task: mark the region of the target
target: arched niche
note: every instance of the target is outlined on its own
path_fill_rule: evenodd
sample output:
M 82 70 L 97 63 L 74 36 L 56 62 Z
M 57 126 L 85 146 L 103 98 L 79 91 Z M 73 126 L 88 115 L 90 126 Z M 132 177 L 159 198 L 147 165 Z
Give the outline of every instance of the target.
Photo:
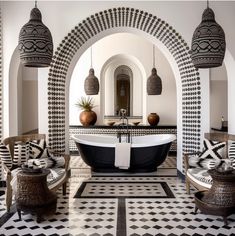
M 126 112 L 127 116 L 129 116 L 133 115 L 133 75 L 132 71 L 129 67 L 125 65 L 120 65 L 122 66 L 117 67 L 114 72 L 114 86 L 113 90 L 114 94 L 114 104 L 113 115 L 119 115 L 120 111 L 120 109 L 126 109 L 127 113 Z
M 133 91 L 133 97 L 135 97 L 132 102 L 133 105 L 132 108 L 133 109 L 132 114 L 138 116 L 146 116 L 146 106 L 144 105 L 143 98 L 145 98 L 145 89 L 146 91 L 145 84 L 143 78 L 146 78 L 145 70 L 142 64 L 136 57 L 132 55 L 122 54 L 117 54 L 112 56 L 105 61 L 101 69 L 100 74 L 100 82 L 101 86 L 100 99 L 100 112 L 102 119 L 106 116 L 105 115 L 109 116 L 114 114 L 114 110 L 115 98 L 113 90 L 115 87 L 114 79 L 115 69 L 123 65 L 127 66 L 133 73 L 132 77 L 136 79 L 135 80 Z M 108 97 L 108 100 L 104 99 Z

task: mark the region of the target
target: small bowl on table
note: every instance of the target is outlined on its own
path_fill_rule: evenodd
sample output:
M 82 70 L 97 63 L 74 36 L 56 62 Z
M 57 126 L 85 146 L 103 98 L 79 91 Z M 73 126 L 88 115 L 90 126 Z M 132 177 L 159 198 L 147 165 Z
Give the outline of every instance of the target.
M 134 126 L 136 126 L 141 122 L 132 122 Z
M 109 121 L 111 122 L 107 122 L 107 123 L 108 126 L 112 126 L 116 123 L 113 121 Z

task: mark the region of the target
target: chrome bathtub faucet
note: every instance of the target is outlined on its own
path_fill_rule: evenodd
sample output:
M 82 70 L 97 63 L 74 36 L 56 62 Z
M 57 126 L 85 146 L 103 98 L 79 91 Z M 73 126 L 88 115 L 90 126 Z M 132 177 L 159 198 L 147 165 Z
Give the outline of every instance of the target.
M 120 112 L 119 112 L 121 116 L 120 121 L 121 119 L 121 124 L 118 125 L 119 129 L 121 126 L 122 130 L 117 132 L 117 138 L 119 139 L 119 143 L 122 143 L 120 142 L 125 141 L 121 138 L 123 137 L 124 134 L 124 136 L 126 140 L 125 140 L 127 143 L 131 143 L 132 141 L 131 131 L 129 130 L 129 126 L 128 117 L 126 115 L 126 109 L 120 109 Z M 126 131 L 125 132 L 121 131 L 123 130 L 126 129 Z M 130 128 L 131 130 L 131 127 Z

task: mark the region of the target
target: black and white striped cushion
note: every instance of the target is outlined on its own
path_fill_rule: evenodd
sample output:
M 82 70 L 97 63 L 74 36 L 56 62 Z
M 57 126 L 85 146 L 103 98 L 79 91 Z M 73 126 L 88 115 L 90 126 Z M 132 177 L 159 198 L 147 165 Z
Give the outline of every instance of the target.
M 234 170 L 235 168 L 235 142 L 229 141 L 229 145 L 228 156 L 232 163 L 232 166 Z
M 24 163 L 29 159 L 29 144 L 28 142 L 26 143 L 16 143 L 14 146 L 14 151 L 13 164 L 17 166 L 21 166 Z
M 4 163 L 10 170 L 12 167 L 12 160 L 10 152 L 8 148 L 2 143 L 0 143 L 0 158 L 2 163 Z

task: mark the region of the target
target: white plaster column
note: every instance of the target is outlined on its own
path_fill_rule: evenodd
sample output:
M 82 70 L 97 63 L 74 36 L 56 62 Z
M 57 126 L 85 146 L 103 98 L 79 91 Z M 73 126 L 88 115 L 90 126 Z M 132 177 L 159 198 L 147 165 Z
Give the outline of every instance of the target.
M 234 105 L 235 97 L 235 61 L 233 57 L 228 49 L 226 49 L 225 58 L 224 60 L 227 72 L 228 82 L 228 133 L 231 134 L 235 134 L 235 103 Z
M 210 70 L 208 69 L 201 69 L 199 70 L 201 81 L 200 79 L 201 83 L 201 148 L 202 146 L 204 137 L 204 133 L 206 133 L 210 132 Z
M 48 76 L 49 68 L 39 68 L 38 71 L 38 132 L 44 134 L 46 134 L 47 140 L 48 138 Z

